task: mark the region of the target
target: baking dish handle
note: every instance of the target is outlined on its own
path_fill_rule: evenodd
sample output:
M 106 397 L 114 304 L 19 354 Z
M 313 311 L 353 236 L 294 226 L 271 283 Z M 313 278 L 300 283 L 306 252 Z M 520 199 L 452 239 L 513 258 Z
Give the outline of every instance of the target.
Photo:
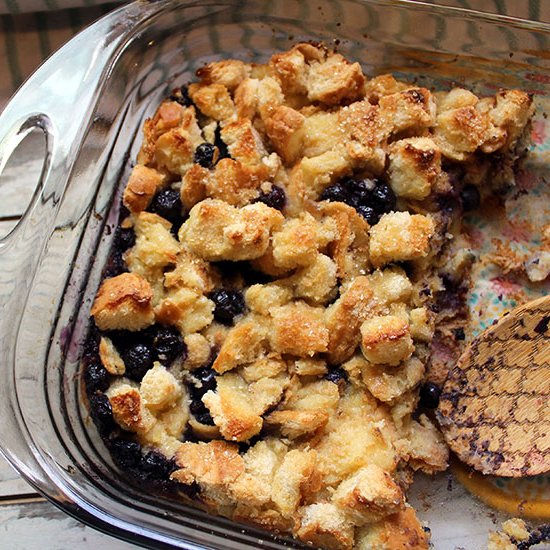
M 41 254 L 56 224 L 56 215 L 80 145 L 92 121 L 93 113 L 102 89 L 102 82 L 106 79 L 129 34 L 154 11 L 154 2 L 140 1 L 118 8 L 77 35 L 49 59 L 21 86 L 0 115 L 0 174 L 19 143 L 35 128 L 44 132 L 46 140 L 46 152 L 41 175 L 33 195 L 20 221 L 6 237 L 0 239 L 0 355 L 1 359 L 0 380 L 0 414 L 3 424 L 0 452 L 30 480 L 38 487 L 43 486 L 39 478 L 39 469 L 31 466 L 33 459 L 20 434 L 24 424 L 13 398 L 15 352 L 18 328 Z

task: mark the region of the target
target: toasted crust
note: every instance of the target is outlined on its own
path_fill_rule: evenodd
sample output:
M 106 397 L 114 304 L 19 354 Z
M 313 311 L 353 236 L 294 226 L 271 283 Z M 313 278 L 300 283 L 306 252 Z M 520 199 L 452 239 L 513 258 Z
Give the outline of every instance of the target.
M 362 468 L 355 474 L 340 484 L 332 497 L 332 502 L 337 506 L 352 520 L 354 524 L 359 526 L 379 520 L 393 513 L 397 512 L 404 507 L 404 495 L 401 489 L 388 473 L 376 465 L 369 465 Z
M 377 316 L 367 320 L 361 326 L 361 349 L 366 359 L 370 362 L 376 364 L 385 364 L 391 366 L 395 366 L 410 357 L 414 350 L 414 345 L 410 333 L 410 329 L 408 321 L 396 315 L 389 315 L 385 316 Z
M 303 134 L 301 130 L 303 126 L 305 118 L 301 113 L 287 106 L 281 105 L 274 108 L 268 117 L 264 119 L 266 132 L 275 150 L 287 165 L 293 164 L 301 154 L 303 138 Z
M 274 308 L 270 311 L 273 322 L 272 330 L 269 336 L 273 350 L 279 353 L 286 353 L 302 357 L 311 356 L 318 352 L 323 352 L 327 351 L 329 335 L 328 330 L 324 322 L 322 309 L 308 306 L 304 303 L 296 302 L 290 305 Z
M 222 200 L 234 206 L 242 206 L 246 205 L 259 195 L 262 183 L 266 181 L 268 177 L 268 168 L 264 165 L 247 165 L 237 160 L 226 158 L 218 161 L 213 176 L 205 180 L 205 195 L 214 199 Z
M 414 511 L 411 507 L 407 506 L 402 510 L 369 527 L 362 529 L 358 534 L 357 548 L 361 550 L 368 550 L 372 548 L 376 548 L 382 550 L 392 550 L 398 548 L 405 550 L 427 550 L 429 547 L 429 539 L 427 534 L 423 529 Z
M 199 257 L 209 261 L 232 260 L 244 260 L 257 258 L 263 255 L 267 249 L 272 229 L 282 225 L 283 217 L 279 212 L 260 203 L 248 205 L 239 210 L 220 200 L 207 199 L 195 206 L 191 211 L 188 219 L 181 227 L 179 233 L 179 240 Z
M 209 84 L 197 84 L 193 83 L 188 88 L 189 94 L 195 104 L 202 113 L 218 121 L 224 121 L 232 119 L 236 113 L 235 106 L 227 88 L 222 84 L 217 83 Z
M 91 314 L 100 330 L 112 330 L 123 329 L 133 331 L 138 331 L 154 323 L 154 316 L 152 304 L 152 290 L 148 282 L 142 277 L 134 273 L 124 273 L 115 277 L 104 280 L 97 294 L 91 309 Z
M 237 60 L 223 60 L 210 63 L 205 66 L 198 69 L 196 73 L 204 84 L 219 84 L 224 86 L 231 92 L 247 77 L 250 70 L 249 66 L 241 61 Z
M 171 477 L 179 482 L 186 483 L 196 482 L 208 486 L 226 485 L 237 478 L 244 470 L 244 462 L 238 453 L 237 446 L 223 441 L 214 441 L 207 443 L 183 443 L 176 453 L 176 461 L 180 469 L 172 473 Z
M 377 268 L 392 262 L 418 259 L 428 256 L 430 239 L 434 232 L 434 223 L 430 217 L 418 214 L 411 215 L 407 212 L 394 212 L 384 215 L 376 225 L 370 229 L 370 256 L 372 263 Z
M 260 319 L 252 316 L 244 319 L 229 331 L 217 356 L 212 366 L 215 371 L 219 373 L 224 373 L 237 367 L 244 364 L 250 363 L 261 355 L 264 348 L 264 343 L 267 336 L 266 324 Z
M 144 433 L 151 429 L 155 423 L 155 419 L 145 406 L 140 393 L 137 388 L 126 382 L 123 381 L 115 385 L 111 386 L 106 394 L 110 402 L 114 419 L 122 428 L 132 432 Z
M 390 150 L 390 156 L 389 173 L 391 186 L 396 195 L 409 199 L 421 200 L 429 196 L 434 187 L 441 188 L 440 180 L 444 178 L 441 167 L 441 154 L 435 142 L 428 138 L 411 138 L 402 140 L 393 144 Z
M 344 550 L 352 548 L 354 543 L 354 530 L 352 525 L 346 518 L 339 508 L 330 503 L 319 503 L 304 507 L 300 510 L 299 527 L 297 530 L 298 537 L 303 541 L 314 546 L 325 548 L 329 550 Z
M 329 331 L 329 342 L 327 352 L 327 361 L 332 364 L 340 364 L 347 360 L 355 351 L 360 342 L 361 337 L 360 328 L 363 322 L 372 315 L 375 305 L 373 299 L 374 295 L 368 280 L 364 275 L 354 279 L 344 294 L 332 305 L 326 311 L 325 315 L 327 327 Z
M 123 203 L 131 212 L 136 213 L 140 212 L 146 209 L 156 192 L 163 187 L 165 179 L 164 175 L 156 170 L 139 164 L 137 164 L 133 169 L 123 195 Z

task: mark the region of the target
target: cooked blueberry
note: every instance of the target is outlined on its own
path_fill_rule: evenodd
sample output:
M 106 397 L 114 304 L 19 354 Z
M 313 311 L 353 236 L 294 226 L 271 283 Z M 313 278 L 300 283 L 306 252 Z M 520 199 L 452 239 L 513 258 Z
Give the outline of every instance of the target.
M 281 211 L 284 207 L 286 202 L 286 197 L 285 192 L 280 186 L 273 185 L 271 189 L 268 193 L 263 193 L 257 198 L 255 202 L 262 202 L 268 206 Z
M 215 146 L 212 144 L 206 142 L 199 145 L 196 149 L 194 155 L 194 162 L 205 168 L 212 168 L 214 161 L 214 157 L 216 150 Z
M 185 352 L 185 345 L 179 331 L 173 327 L 158 326 L 155 331 L 152 340 L 152 348 L 160 362 L 167 366 L 171 365 L 174 360 Z
M 89 394 L 95 393 L 97 391 L 104 391 L 108 388 L 109 382 L 109 378 L 107 370 L 104 367 L 99 361 L 94 361 L 87 365 L 84 375 L 86 389 Z
M 135 231 L 131 228 L 119 228 L 117 235 L 117 246 L 121 251 L 125 251 L 131 247 L 135 245 Z
M 122 254 L 122 250 L 115 248 L 112 252 L 108 259 L 105 267 L 103 273 L 104 277 L 107 278 L 113 277 L 119 275 L 127 270 Z
M 218 321 L 224 324 L 232 324 L 236 316 L 244 312 L 245 308 L 245 302 L 241 291 L 228 289 L 216 289 L 210 293 L 208 297 L 213 301 L 215 305 L 214 318 Z
M 155 451 L 151 451 L 143 455 L 137 466 L 138 470 L 145 477 L 149 479 L 167 479 L 169 475 L 173 472 L 175 468 L 174 463 L 169 460 L 161 453 Z
M 112 431 L 115 426 L 112 413 L 112 408 L 108 397 L 102 393 L 96 393 L 90 397 L 89 401 L 90 409 L 90 413 L 93 420 L 101 435 L 106 436 Z
M 214 145 L 218 148 L 218 161 L 224 158 L 231 158 L 227 146 L 221 137 L 220 128 L 218 124 L 215 131 L 214 141 Z
M 479 207 L 480 203 L 480 195 L 479 191 L 477 187 L 473 185 L 468 185 L 463 188 L 460 194 L 462 202 L 463 208 L 466 211 L 470 211 L 475 209 Z
M 391 187 L 384 183 L 379 183 L 372 192 L 371 196 L 372 204 L 377 211 L 381 214 L 382 213 L 388 212 L 395 208 L 396 202 L 396 197 Z
M 201 401 L 197 400 L 192 400 L 190 406 L 191 412 L 197 421 L 202 424 L 207 425 L 213 426 L 215 424 L 209 411 L 206 407 Z
M 202 397 L 206 392 L 212 390 L 212 391 L 216 389 L 216 373 L 210 366 L 206 366 L 195 370 L 192 373 L 193 377 L 199 382 L 200 387 L 194 384 L 191 388 L 193 395 Z
M 113 458 L 119 467 L 124 469 L 135 468 L 140 463 L 142 456 L 140 443 L 123 439 L 115 439 L 108 444 Z
M 356 209 L 359 214 L 370 224 L 368 225 L 373 225 L 377 223 L 379 219 L 379 216 L 373 208 L 369 206 L 358 206 Z
M 154 196 L 149 206 L 148 210 L 161 216 L 175 225 L 180 224 L 182 217 L 182 205 L 179 193 L 178 191 L 170 188 L 159 191 L 155 196 Z
M 146 344 L 138 342 L 130 345 L 124 349 L 121 355 L 125 365 L 126 371 L 125 373 L 127 377 L 139 383 L 145 374 L 153 365 L 153 358 L 151 350 Z
M 347 382 L 348 377 L 346 371 L 340 367 L 329 368 L 329 372 L 325 375 L 325 379 L 336 384 L 341 384 Z
M 348 203 L 352 206 L 356 207 L 363 205 L 369 205 L 371 201 L 371 195 L 376 183 L 374 180 L 366 179 L 360 180 L 348 180 L 347 185 L 349 190 L 350 196 Z
M 189 106 L 193 104 L 193 103 L 189 95 L 187 86 L 183 86 L 179 89 L 174 91 L 172 95 L 168 98 L 172 101 L 175 101 L 180 104 L 184 106 Z
M 426 382 L 421 386 L 420 391 L 420 406 L 430 409 L 434 409 L 438 406 L 441 390 L 439 386 L 431 382 Z
M 338 182 L 334 184 L 327 187 L 320 196 L 320 200 L 325 200 L 337 202 L 342 202 L 346 203 L 349 199 L 349 194 L 348 190 L 346 186 L 343 182 Z

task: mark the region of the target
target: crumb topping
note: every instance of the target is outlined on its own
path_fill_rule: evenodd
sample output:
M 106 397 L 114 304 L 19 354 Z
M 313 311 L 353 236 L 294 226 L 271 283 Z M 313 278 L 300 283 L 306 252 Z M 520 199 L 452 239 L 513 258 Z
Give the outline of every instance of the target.
M 531 97 L 514 89 L 484 99 L 463 88 L 438 93 L 383 75 L 367 79 L 359 65 L 322 46 L 303 43 L 273 57 L 263 66 L 230 59 L 211 63 L 197 71 L 198 81 L 174 93 L 144 124 L 144 141 L 122 197 L 129 214 L 121 224 L 135 233 L 135 241 L 123 254 L 124 272 L 103 280 L 90 313 L 98 329 L 97 358 L 110 377 L 105 391 L 115 427 L 107 439 L 122 438 L 165 457 L 172 484 L 193 489 L 193 499 L 211 512 L 295 536 L 303 542 L 327 549 L 376 548 L 428 549 L 429 540 L 413 509 L 406 503 L 404 479 L 413 471 L 433 473 L 446 469 L 449 451 L 427 408 L 418 409 L 419 390 L 431 370 L 430 349 L 464 304 L 440 299 L 449 277 L 467 280 L 468 252 L 449 245 L 464 207 L 457 198 L 467 181 L 484 195 L 492 180 L 476 171 L 476 160 L 496 154 L 510 166 L 533 111 Z M 466 175 L 461 181 L 448 175 L 459 164 Z

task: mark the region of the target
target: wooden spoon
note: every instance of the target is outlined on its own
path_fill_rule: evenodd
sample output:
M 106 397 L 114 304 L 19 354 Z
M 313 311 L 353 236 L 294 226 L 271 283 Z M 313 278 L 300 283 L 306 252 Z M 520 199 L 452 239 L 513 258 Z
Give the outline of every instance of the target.
M 483 473 L 508 477 L 519 477 L 539 474 L 550 471 L 550 295 L 516 308 L 469 343 L 444 385 L 436 413 L 447 443 L 463 462 Z

